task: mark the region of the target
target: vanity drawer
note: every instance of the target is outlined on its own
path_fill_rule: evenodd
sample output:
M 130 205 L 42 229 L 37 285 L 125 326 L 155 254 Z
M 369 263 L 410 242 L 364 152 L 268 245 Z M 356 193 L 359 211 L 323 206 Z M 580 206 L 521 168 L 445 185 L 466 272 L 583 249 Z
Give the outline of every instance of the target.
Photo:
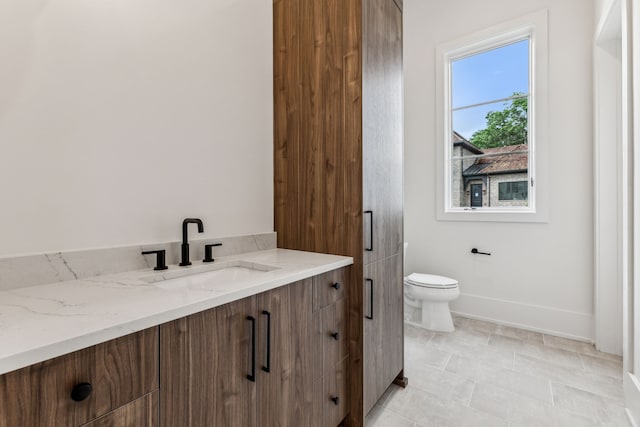
M 345 267 L 339 269 L 330 271 L 319 275 L 313 278 L 313 289 L 314 293 L 313 302 L 313 309 L 314 311 L 330 305 L 344 297 L 348 283 L 349 277 L 349 271 L 350 267 Z
M 321 312 L 323 341 L 323 363 L 325 372 L 331 372 L 336 363 L 342 360 L 348 353 L 348 347 L 346 317 L 346 299 L 341 299 L 334 304 L 324 308 Z
M 332 366 L 332 367 L 325 375 L 324 411 L 325 425 L 331 427 L 338 426 L 348 413 L 347 384 L 347 376 L 346 374 L 349 361 L 349 357 L 347 357 Z
M 159 427 L 159 390 L 152 392 L 97 419 L 81 426 L 82 427 Z
M 0 377 L 0 400 L 2 407 L 0 414 L 0 427 L 31 426 L 42 426 L 61 427 L 82 425 L 128 403 L 133 401 L 158 388 L 159 353 L 158 348 L 158 327 L 149 329 L 8 373 Z M 88 393 L 89 386 L 79 387 L 82 383 L 90 384 L 92 390 Z M 72 399 L 72 391 L 75 391 L 75 400 Z

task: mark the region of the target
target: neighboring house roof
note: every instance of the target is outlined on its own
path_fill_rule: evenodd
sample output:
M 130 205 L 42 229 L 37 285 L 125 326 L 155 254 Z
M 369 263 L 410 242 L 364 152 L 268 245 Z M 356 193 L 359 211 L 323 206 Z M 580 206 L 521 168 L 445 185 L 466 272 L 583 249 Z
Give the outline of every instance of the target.
M 474 154 L 479 155 L 484 154 L 489 156 L 476 159 L 473 165 L 464 170 L 462 174 L 464 177 L 483 175 L 491 175 L 523 172 L 527 173 L 528 167 L 528 145 L 524 144 L 484 149 L 478 148 L 454 130 L 452 138 L 454 146 L 461 146 Z
M 461 146 L 465 149 L 475 154 L 483 154 L 483 151 L 478 148 L 465 138 L 455 131 L 453 131 L 452 140 L 454 147 Z
M 508 146 L 486 149 L 482 150 L 484 154 L 499 154 L 494 156 L 483 157 L 476 160 L 474 164 L 468 168 L 463 172 L 463 176 L 480 175 L 489 175 L 510 173 L 527 172 L 528 166 L 528 144 L 521 144 L 519 145 Z

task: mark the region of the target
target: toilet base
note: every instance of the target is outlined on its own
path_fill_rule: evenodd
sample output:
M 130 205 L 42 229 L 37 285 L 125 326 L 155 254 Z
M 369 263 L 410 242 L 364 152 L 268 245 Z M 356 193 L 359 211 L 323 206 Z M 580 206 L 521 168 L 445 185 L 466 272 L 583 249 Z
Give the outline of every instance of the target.
M 434 331 L 443 332 L 452 332 L 455 330 L 452 317 L 450 311 L 448 302 L 434 302 L 422 301 L 422 316 L 421 323 L 424 328 Z

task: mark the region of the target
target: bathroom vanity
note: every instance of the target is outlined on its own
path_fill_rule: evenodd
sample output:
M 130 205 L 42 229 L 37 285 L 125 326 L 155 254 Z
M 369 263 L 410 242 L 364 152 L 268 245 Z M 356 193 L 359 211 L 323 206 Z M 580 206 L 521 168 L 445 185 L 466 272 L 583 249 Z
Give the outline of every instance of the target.
M 346 306 L 352 258 L 279 249 L 222 257 L 212 264 L 195 263 L 188 268 L 172 267 L 162 273 L 147 269 L 0 292 L 0 402 L 0 427 L 27 426 L 269 426 L 274 425 L 337 426 L 348 413 L 347 384 Z

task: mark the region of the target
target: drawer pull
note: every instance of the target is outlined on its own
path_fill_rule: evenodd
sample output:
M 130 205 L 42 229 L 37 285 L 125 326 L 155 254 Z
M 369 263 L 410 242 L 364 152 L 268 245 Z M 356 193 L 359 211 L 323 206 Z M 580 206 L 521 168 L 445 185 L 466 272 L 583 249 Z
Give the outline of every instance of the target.
M 256 319 L 252 316 L 247 316 L 246 318 L 251 324 L 251 355 L 250 353 L 251 361 L 251 373 L 247 375 L 247 379 L 252 382 L 256 381 L 256 324 Z
M 268 373 L 270 372 L 271 358 L 271 312 L 264 310 L 262 312 L 263 315 L 267 316 L 267 326 L 266 349 L 266 365 L 263 365 L 262 370 Z
M 374 303 L 374 291 L 373 286 L 374 288 L 374 283 L 372 279 L 365 279 L 366 283 L 370 284 L 370 303 L 369 314 L 365 314 L 365 318 L 371 320 L 373 319 Z
M 369 243 L 368 247 L 365 243 L 365 251 L 373 251 L 373 211 L 368 210 L 364 212 L 365 215 L 369 215 L 370 216 L 369 229 Z
M 86 382 L 82 382 L 74 386 L 72 390 L 70 395 L 72 400 L 78 402 L 82 401 L 86 399 L 91 395 L 92 391 L 92 385 Z
M 337 396 L 333 396 L 332 395 L 331 400 L 336 406 L 339 405 L 339 397 Z
M 340 283 L 336 282 L 331 285 L 335 290 L 339 290 L 341 286 Z
M 339 340 L 339 333 L 337 332 L 332 333 L 331 335 L 336 341 Z

